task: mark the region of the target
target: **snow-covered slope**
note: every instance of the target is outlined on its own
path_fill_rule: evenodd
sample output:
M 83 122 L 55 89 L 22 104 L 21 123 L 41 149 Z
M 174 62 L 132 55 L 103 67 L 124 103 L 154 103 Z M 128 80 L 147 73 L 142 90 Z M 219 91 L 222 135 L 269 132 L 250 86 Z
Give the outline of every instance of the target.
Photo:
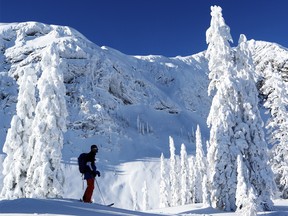
M 111 216 L 115 215 L 130 216 L 154 216 L 161 215 L 163 216 L 168 215 L 197 216 L 204 215 L 231 216 L 238 216 L 238 213 L 230 212 L 226 212 L 214 209 L 210 207 L 206 207 L 201 204 L 192 204 L 183 206 L 166 208 L 164 209 L 158 209 L 151 211 L 142 212 L 136 211 L 131 211 L 118 208 L 111 207 L 107 207 L 102 205 L 96 204 L 90 204 L 82 203 L 76 200 L 70 199 L 19 199 L 15 200 L 6 200 L 0 201 L 0 215 L 12 214 L 15 216 L 23 216 L 43 214 L 47 216 L 67 216 L 71 215 L 88 216 Z M 258 215 L 275 216 L 288 216 L 288 200 L 276 200 L 275 205 L 275 209 L 270 212 L 259 212 Z
M 172 136 L 175 140 L 176 150 L 179 155 L 181 143 L 185 143 L 189 155 L 195 150 L 195 139 L 194 134 L 197 124 L 200 125 L 204 139 L 208 139 L 206 120 L 209 111 L 211 99 L 207 94 L 207 88 L 209 81 L 207 77 L 208 72 L 207 61 L 202 53 L 184 57 L 167 58 L 163 56 L 128 56 L 118 51 L 108 47 L 99 47 L 88 40 L 77 31 L 68 27 L 48 25 L 32 22 L 27 23 L 0 24 L 0 107 L 2 111 L 0 115 L 0 153 L 3 146 L 12 115 L 15 114 L 15 105 L 17 101 L 17 80 L 25 70 L 34 70 L 39 77 L 42 72 L 40 65 L 43 53 L 52 43 L 57 45 L 59 55 L 63 62 L 62 70 L 67 91 L 66 99 L 69 115 L 67 120 L 68 130 L 65 135 L 62 164 L 65 171 L 65 197 L 74 198 L 80 198 L 83 192 L 81 178 L 76 165 L 76 158 L 82 151 L 89 151 L 90 145 L 96 143 L 100 148 L 97 165 L 102 174 L 98 181 L 107 202 L 115 201 L 117 207 L 141 209 L 142 194 L 141 189 L 145 180 L 149 182 L 148 189 L 153 196 L 149 197 L 149 207 L 158 208 L 159 162 L 160 155 L 163 151 L 165 157 L 169 158 L 168 136 Z M 250 46 L 257 68 L 256 73 L 261 77 L 261 70 L 267 61 L 276 61 L 283 72 L 287 72 L 287 63 L 288 53 L 287 49 L 272 43 L 250 40 Z M 102 202 L 96 189 L 94 197 L 97 202 Z M 2 175 L 0 175 L 0 190 L 2 181 Z M 5 154 L 1 154 L 2 161 Z

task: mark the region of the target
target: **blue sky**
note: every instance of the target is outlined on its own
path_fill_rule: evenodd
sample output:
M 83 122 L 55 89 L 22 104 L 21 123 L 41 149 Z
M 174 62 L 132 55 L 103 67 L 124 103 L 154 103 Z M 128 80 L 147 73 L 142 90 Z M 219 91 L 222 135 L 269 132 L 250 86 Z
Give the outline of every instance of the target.
M 90 40 L 100 46 L 105 45 L 116 49 L 126 54 L 135 55 L 147 55 L 151 54 L 169 56 L 187 56 L 205 50 L 207 47 L 205 35 L 207 29 L 210 25 L 210 5 L 221 5 L 224 19 L 230 28 L 234 42 L 238 42 L 239 35 L 243 33 L 250 39 L 269 41 L 278 43 L 288 48 L 288 0 L 0 0 L 0 22 L 16 22 L 35 21 L 50 24 L 63 25 L 72 27 L 80 32 Z

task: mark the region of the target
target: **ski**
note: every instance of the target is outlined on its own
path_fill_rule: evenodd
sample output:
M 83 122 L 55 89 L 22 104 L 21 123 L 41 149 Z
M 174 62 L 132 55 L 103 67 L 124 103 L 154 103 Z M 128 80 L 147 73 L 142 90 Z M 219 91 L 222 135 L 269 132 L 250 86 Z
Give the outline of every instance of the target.
M 111 207 L 115 204 L 113 203 L 111 203 L 107 205 L 106 204 L 103 206 Z M 84 202 L 83 199 L 78 200 L 81 202 Z

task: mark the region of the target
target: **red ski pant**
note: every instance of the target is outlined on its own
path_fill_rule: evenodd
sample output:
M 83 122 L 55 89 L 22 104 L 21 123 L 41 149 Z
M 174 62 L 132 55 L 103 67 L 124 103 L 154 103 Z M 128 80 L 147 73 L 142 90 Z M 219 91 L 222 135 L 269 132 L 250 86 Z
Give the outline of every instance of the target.
M 92 179 L 87 179 L 87 187 L 84 194 L 83 199 L 84 202 L 90 202 L 91 204 L 92 200 L 91 199 L 93 194 L 94 186 L 94 178 L 90 178 Z

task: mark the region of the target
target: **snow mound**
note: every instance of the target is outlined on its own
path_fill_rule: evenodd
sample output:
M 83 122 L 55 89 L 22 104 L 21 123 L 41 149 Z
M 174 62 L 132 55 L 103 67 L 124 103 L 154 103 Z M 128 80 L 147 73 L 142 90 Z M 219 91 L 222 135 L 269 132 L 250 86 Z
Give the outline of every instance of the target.
M 83 203 L 77 200 L 73 199 L 26 199 L 22 199 L 10 200 L 4 200 L 0 201 L 0 208 L 1 210 L 0 215 L 12 214 L 16 216 L 43 214 L 48 215 L 46 216 L 53 215 L 67 215 L 65 216 L 72 215 L 98 216 L 127 215 L 136 215 L 143 216 L 156 215 L 154 214 L 135 212 L 131 211 L 117 208 L 108 207 L 103 205 L 98 204 L 94 204 Z

